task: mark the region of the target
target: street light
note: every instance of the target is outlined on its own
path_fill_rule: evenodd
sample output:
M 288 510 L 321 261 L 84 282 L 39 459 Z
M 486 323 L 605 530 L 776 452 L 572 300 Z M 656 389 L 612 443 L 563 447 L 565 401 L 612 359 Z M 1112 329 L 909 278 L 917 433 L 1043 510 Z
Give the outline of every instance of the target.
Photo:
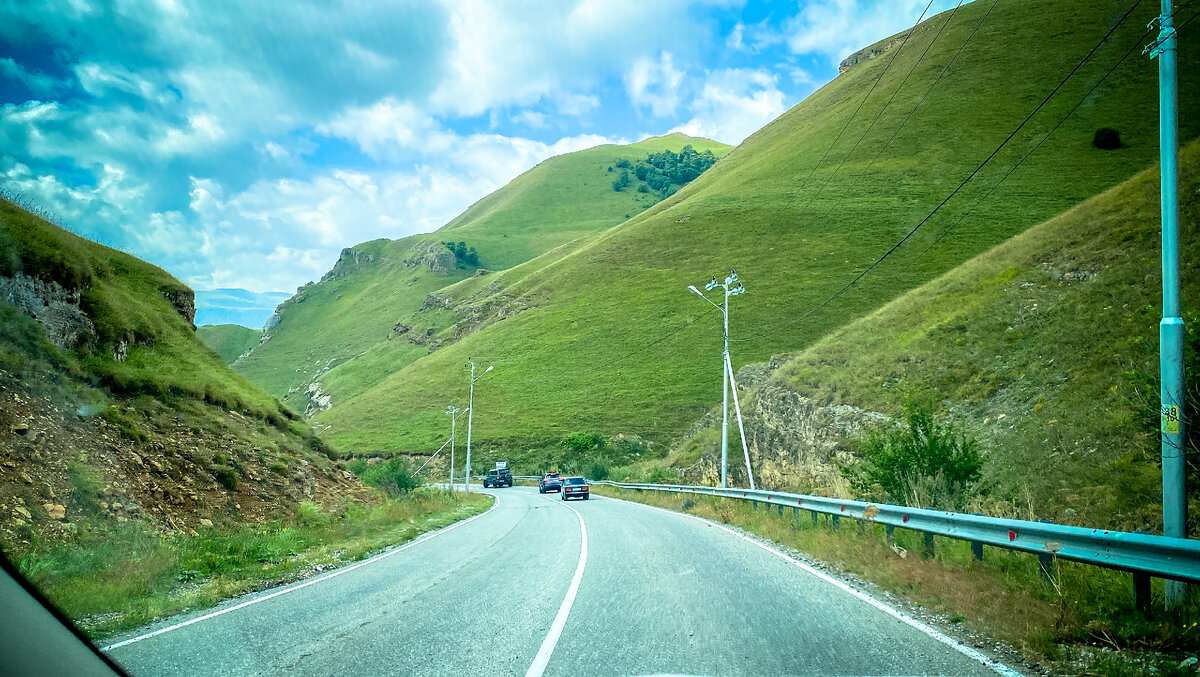
M 485 371 L 477 377 L 474 374 L 475 370 L 475 366 L 474 362 L 469 360 L 469 370 L 471 375 L 469 395 L 469 402 L 467 410 L 468 414 L 467 455 L 465 470 L 465 484 L 464 493 L 469 495 L 469 489 L 471 473 L 471 437 L 473 413 L 473 390 L 475 381 L 481 378 L 493 369 L 493 365 L 489 365 Z
M 451 456 L 449 485 L 452 492 L 453 490 L 453 481 L 455 457 L 455 423 L 463 410 L 452 405 L 448 405 L 445 413 L 452 416 Z
M 727 488 L 728 415 L 729 383 L 728 365 L 729 357 L 729 328 L 728 305 L 730 297 L 744 293 L 745 289 L 739 281 L 736 271 L 731 269 L 729 276 L 725 278 L 724 283 L 719 283 L 715 274 L 705 286 L 707 292 L 719 287 L 724 290 L 724 303 L 718 304 L 707 297 L 693 285 L 689 285 L 688 289 L 722 312 L 724 324 L 723 335 L 724 345 L 722 363 L 723 389 L 720 488 Z

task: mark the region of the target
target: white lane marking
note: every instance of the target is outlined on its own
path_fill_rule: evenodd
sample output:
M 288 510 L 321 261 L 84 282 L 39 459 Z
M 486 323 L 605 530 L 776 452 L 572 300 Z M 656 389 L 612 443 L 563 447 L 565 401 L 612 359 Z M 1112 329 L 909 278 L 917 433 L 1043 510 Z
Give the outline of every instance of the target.
M 106 652 L 210 619 L 319 583 L 392 556 L 440 535 L 454 530 L 488 514 L 500 504 L 499 496 L 494 496 L 495 500 L 492 506 L 485 512 L 436 531 L 427 534 L 405 545 L 336 571 L 233 606 L 110 645 L 101 648 L 100 652 Z
M 526 677 L 542 677 L 563 630 L 578 590 L 584 571 L 587 559 L 588 543 L 586 527 L 582 515 L 563 501 L 563 505 L 577 516 L 579 523 L 581 535 L 581 548 L 577 567 L 564 599 L 538 652 L 526 673 Z
M 926 624 L 852 587 L 845 583 L 761 542 L 738 532 L 722 524 L 697 516 L 623 499 L 605 496 L 610 498 L 642 507 L 661 511 L 672 515 L 694 519 L 727 532 L 787 561 L 805 571 L 863 601 L 985 666 L 1006 677 L 1023 677 L 1020 673 Z

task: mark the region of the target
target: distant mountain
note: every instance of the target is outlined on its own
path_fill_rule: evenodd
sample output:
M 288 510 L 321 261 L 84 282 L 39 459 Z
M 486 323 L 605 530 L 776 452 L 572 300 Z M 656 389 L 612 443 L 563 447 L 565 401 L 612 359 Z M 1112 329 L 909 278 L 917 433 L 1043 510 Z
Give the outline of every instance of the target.
M 266 292 L 258 293 L 240 289 L 218 289 L 207 291 L 195 291 L 196 315 L 195 322 L 197 326 L 206 325 L 234 324 L 255 329 L 261 329 L 279 304 L 288 299 L 292 295 L 282 292 Z

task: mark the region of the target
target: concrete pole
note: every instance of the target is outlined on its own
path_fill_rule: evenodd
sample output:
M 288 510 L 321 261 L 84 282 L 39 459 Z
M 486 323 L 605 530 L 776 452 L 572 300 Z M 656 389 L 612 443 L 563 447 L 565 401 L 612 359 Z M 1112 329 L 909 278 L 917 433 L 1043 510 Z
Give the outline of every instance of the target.
M 1184 441 L 1184 384 L 1183 361 L 1184 326 L 1180 308 L 1180 294 L 1178 172 L 1176 34 L 1173 25 L 1171 0 L 1162 0 L 1158 43 L 1154 53 L 1159 62 L 1162 244 L 1163 306 L 1160 324 L 1161 436 L 1164 536 L 1186 538 L 1186 507 Z M 1167 580 L 1165 584 L 1165 603 L 1167 608 L 1175 608 L 1185 600 L 1186 583 Z
M 468 413 L 468 427 L 466 456 L 465 475 L 464 479 L 465 483 L 465 494 L 469 494 L 469 490 L 471 475 L 471 436 L 473 412 L 473 388 L 475 380 L 474 375 L 475 366 L 473 362 L 469 362 L 470 366 L 470 383 Z
M 728 316 L 729 304 L 729 292 L 728 284 L 724 286 L 725 300 L 722 309 L 724 321 L 723 339 L 724 343 L 722 362 L 723 386 L 722 425 L 721 440 L 721 461 L 720 484 L 721 488 L 727 488 L 728 425 L 729 376 L 725 366 L 729 360 L 729 320 Z

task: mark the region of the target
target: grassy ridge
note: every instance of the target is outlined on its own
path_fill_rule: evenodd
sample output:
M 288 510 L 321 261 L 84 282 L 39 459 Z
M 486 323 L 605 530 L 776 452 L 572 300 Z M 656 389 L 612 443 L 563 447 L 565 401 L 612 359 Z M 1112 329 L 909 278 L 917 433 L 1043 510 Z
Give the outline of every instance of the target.
M 1081 524 L 1129 529 L 1162 529 L 1158 423 L 1158 322 L 1161 315 L 1160 220 L 1158 171 L 1152 169 L 1040 225 L 825 337 L 782 366 L 767 384 L 781 385 L 823 404 L 849 404 L 897 415 L 906 398 L 927 402 L 953 416 L 984 440 L 990 450 L 989 478 L 996 487 L 991 513 L 1000 514 L 1029 503 L 1039 515 Z M 1200 144 L 1197 140 L 1181 151 L 1181 270 L 1200 270 Z M 1196 366 L 1200 339 L 1195 308 L 1187 308 L 1187 359 L 1192 395 L 1200 390 Z M 1182 298 L 1200 297 L 1200 277 L 1183 273 Z M 1194 508 L 1200 508 L 1200 492 L 1193 492 Z M 754 394 L 743 405 L 754 408 Z
M 248 350 L 258 345 L 262 331 L 232 324 L 208 325 L 197 327 L 197 334 L 204 343 L 218 353 L 225 364 L 232 364 L 241 355 Z
M 300 390 L 334 360 L 334 365 L 371 351 L 372 365 L 359 371 L 373 379 L 398 370 L 429 352 L 406 341 L 389 341 L 396 322 L 406 322 L 419 329 L 444 328 L 451 320 L 450 313 L 418 312 L 429 294 L 475 274 L 474 265 L 442 273 L 431 272 L 426 264 L 412 262 L 444 241 L 464 241 L 479 252 L 479 267 L 492 270 L 509 268 L 581 237 L 610 227 L 646 209 L 658 199 L 654 194 L 612 190 L 615 173 L 608 170 L 619 159 L 635 161 L 660 150 L 679 150 L 689 143 L 699 150 L 710 149 L 720 157 L 731 149 L 723 144 L 676 134 L 622 146 L 606 145 L 550 158 L 478 202 L 436 233 L 360 244 L 352 249 L 374 257 L 373 261 L 362 260 L 347 269 L 347 274 L 304 287 L 281 307 L 279 326 L 269 332 L 272 338 L 234 366 L 241 373 L 298 408 L 303 408 L 303 392 L 287 396 L 292 387 Z M 491 284 L 495 276 L 479 278 L 480 284 Z M 344 391 L 334 390 L 335 398 L 345 398 Z
M 49 357 L 62 368 L 90 377 L 117 394 L 193 397 L 280 422 L 290 415 L 280 403 L 242 377 L 224 367 L 218 354 L 203 344 L 184 312 L 193 303 L 191 290 L 159 268 L 116 250 L 85 240 L 34 215 L 5 200 L 0 200 L 0 275 L 11 276 L 19 274 L 55 282 L 67 290 L 80 293 L 80 307 L 94 325 L 94 331 L 84 334 L 80 348 L 72 353 L 61 353 L 44 344 L 38 357 Z M 126 360 L 118 360 L 114 354 L 127 349 Z
M 630 221 L 598 235 L 559 258 L 544 254 L 488 293 L 515 298 L 528 309 L 406 366 L 325 413 L 334 441 L 356 450 L 422 448 L 441 441 L 445 403 L 465 398 L 463 366 L 469 357 L 497 369 L 476 386 L 475 435 L 484 444 L 519 445 L 580 430 L 633 433 L 660 442 L 671 441 L 719 398 L 720 316 L 686 291 L 686 286 L 736 266 L 749 292 L 733 301 L 732 325 L 733 344 L 735 367 L 806 347 L 822 336 L 1005 240 L 1142 170 L 1157 156 L 1156 71 L 1131 58 L 1010 177 L 975 208 L 976 204 L 1140 38 L 1154 8 L 1142 7 L 978 177 L 879 269 L 843 296 L 792 326 L 782 327 L 834 293 L 898 241 L 999 145 L 1120 16 L 1120 2 L 1000 3 L 984 21 L 990 3 L 972 3 L 923 23 L 816 171 L 812 171 L 884 69 L 893 51 L 855 66 L 750 138 L 695 182 Z M 1197 133 L 1197 51 L 1183 44 L 1180 55 L 1183 134 Z M 1098 127 L 1117 128 L 1127 147 L 1114 151 L 1097 150 L 1090 143 Z M 976 27 L 976 34 L 895 138 L 883 146 Z M 867 126 L 913 66 L 913 74 L 871 130 Z M 915 62 L 936 35 L 937 39 L 919 66 Z

